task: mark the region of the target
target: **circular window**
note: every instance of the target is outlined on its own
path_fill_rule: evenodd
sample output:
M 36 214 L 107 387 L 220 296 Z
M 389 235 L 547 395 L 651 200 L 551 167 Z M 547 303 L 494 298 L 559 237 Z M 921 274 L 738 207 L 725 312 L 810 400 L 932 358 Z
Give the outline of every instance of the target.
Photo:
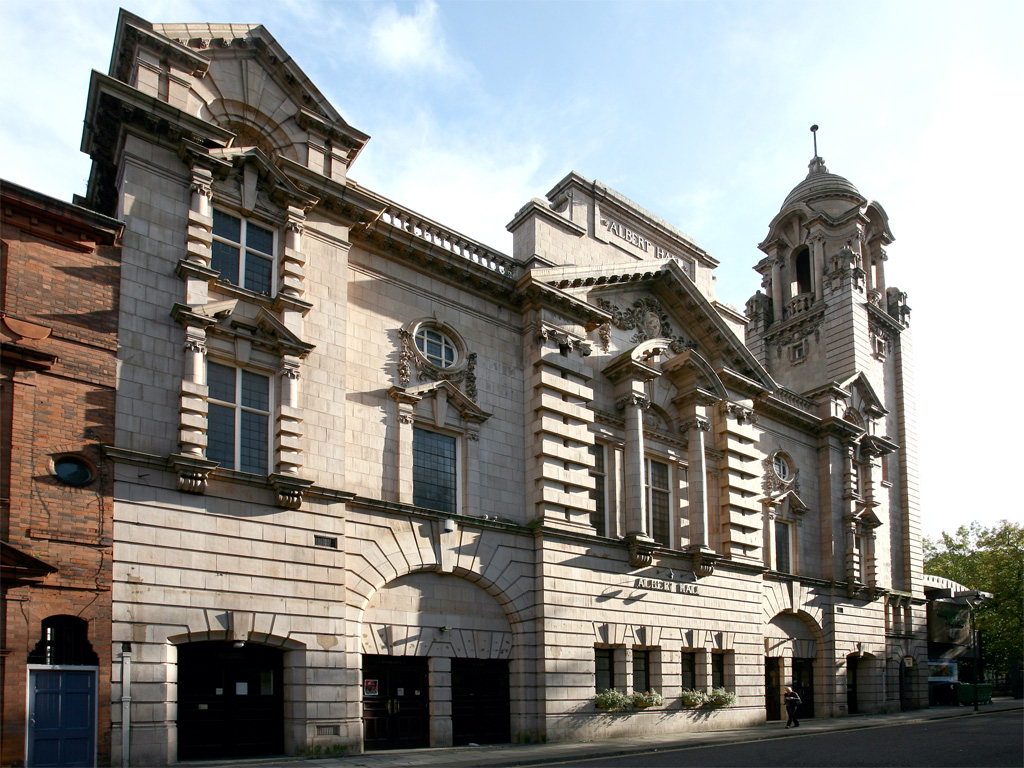
M 791 472 L 790 464 L 784 455 L 778 452 L 773 459 L 773 468 L 776 474 L 781 480 L 785 480 L 789 479 Z
M 75 486 L 84 486 L 91 482 L 94 477 L 93 469 L 89 463 L 83 459 L 76 456 L 62 456 L 54 460 L 53 467 L 54 474 L 63 482 Z
M 455 364 L 458 354 L 458 349 L 455 343 L 446 335 L 432 328 L 426 327 L 420 327 L 415 333 L 415 343 L 418 350 L 431 364 L 443 369 L 450 368 Z

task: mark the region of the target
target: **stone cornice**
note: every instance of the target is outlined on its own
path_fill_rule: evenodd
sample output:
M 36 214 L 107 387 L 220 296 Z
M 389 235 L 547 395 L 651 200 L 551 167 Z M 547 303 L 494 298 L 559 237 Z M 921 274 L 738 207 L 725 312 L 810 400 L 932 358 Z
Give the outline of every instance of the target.
M 124 227 L 124 223 L 81 206 L 56 199 L 3 179 L 2 186 L 3 206 L 50 225 L 60 225 L 64 230 L 61 236 L 47 227 L 45 231 L 34 220 L 26 227 L 11 220 L 5 209 L 5 222 L 49 240 L 54 240 L 80 251 L 93 251 L 97 245 L 112 245 L 119 239 Z M 81 228 L 80 232 L 68 232 L 69 223 Z
M 553 211 L 539 199 L 534 198 L 520 209 L 513 218 L 506 226 L 507 230 L 511 232 L 518 228 L 529 217 L 535 215 L 553 225 L 562 229 L 571 235 L 582 237 L 587 234 L 586 228 L 569 220 Z
M 599 181 L 591 181 L 574 171 L 568 174 L 553 187 L 546 195 L 552 206 L 558 206 L 562 204 L 573 187 L 592 197 L 602 209 L 613 209 L 616 215 L 624 217 L 639 229 L 648 230 L 656 234 L 668 245 L 675 247 L 684 255 L 699 262 L 705 267 L 714 268 L 720 264 L 717 260 L 697 245 L 693 238 L 617 192 Z
M 122 10 L 118 20 L 118 28 L 108 74 L 127 84 L 131 78 L 133 59 L 137 46 L 142 46 L 163 58 L 174 62 L 191 74 L 201 76 L 207 72 L 210 62 L 208 58 L 192 50 L 179 42 L 153 31 L 152 25 L 139 17 Z
M 521 306 L 546 306 L 554 308 L 560 313 L 573 320 L 580 322 L 588 331 L 610 320 L 609 313 L 539 279 L 530 271 L 518 281 L 512 293 L 513 299 Z
M 876 322 L 886 330 L 897 336 L 901 333 L 908 327 L 882 309 L 870 303 L 866 303 L 869 321 Z
M 767 393 L 755 399 L 754 404 L 754 409 L 757 414 L 772 417 L 785 423 L 803 430 L 816 431 L 822 423 L 819 418 L 774 394 Z
M 183 140 L 206 149 L 229 146 L 234 134 L 144 93 L 113 78 L 94 71 L 91 77 L 81 144 L 80 149 L 93 159 L 85 203 L 99 212 L 113 212 L 116 208 L 116 157 L 123 127 L 130 126 L 139 131 L 156 137 L 177 149 Z

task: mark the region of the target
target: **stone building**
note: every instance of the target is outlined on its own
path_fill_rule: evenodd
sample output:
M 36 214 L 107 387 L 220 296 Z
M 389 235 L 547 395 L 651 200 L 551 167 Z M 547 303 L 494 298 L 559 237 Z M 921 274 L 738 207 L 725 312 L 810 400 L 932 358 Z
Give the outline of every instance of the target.
M 742 313 L 715 299 L 715 260 L 687 235 L 602 184 L 571 173 L 512 217 L 513 254 L 501 254 L 356 183 L 348 174 L 369 136 L 348 124 L 261 26 L 150 23 L 122 11 L 108 74 L 92 73 L 82 147 L 94 160 L 85 204 L 123 222 L 114 474 L 113 642 L 133 649 L 130 686 L 119 661 L 113 665 L 112 702 L 130 694 L 130 723 L 113 710 L 114 760 L 129 735 L 132 764 L 162 764 L 185 759 L 546 739 L 561 740 L 739 726 L 779 717 L 783 685 L 800 688 L 808 717 L 926 705 L 924 624 L 909 317 L 905 295 L 884 282 L 887 213 L 816 157 L 769 227 L 758 269 L 765 285 Z M 595 707 L 595 692 L 659 690 L 665 703 L 608 713 Z M 693 709 L 682 691 L 716 687 L 736 694 L 732 706 Z
M 5 181 L 0 188 L 0 431 L 0 548 L 0 649 L 3 740 L 0 765 L 106 765 L 110 751 L 109 721 L 113 490 L 111 467 L 100 447 L 113 441 L 117 328 L 120 223 L 77 206 L 61 202 Z

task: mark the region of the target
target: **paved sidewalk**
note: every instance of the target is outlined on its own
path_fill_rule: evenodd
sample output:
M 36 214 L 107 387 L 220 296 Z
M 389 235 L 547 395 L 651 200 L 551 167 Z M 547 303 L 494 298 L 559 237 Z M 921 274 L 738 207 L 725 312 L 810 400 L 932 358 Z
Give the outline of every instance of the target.
M 811 719 L 803 721 L 799 729 L 786 729 L 782 721 L 741 729 L 669 735 L 619 738 L 580 743 L 537 744 L 379 751 L 339 758 L 274 758 L 246 761 L 187 761 L 181 765 L 191 768 L 455 768 L 525 766 L 592 757 L 613 757 L 663 749 L 718 745 L 791 738 L 827 731 L 845 731 L 958 717 L 976 716 L 972 706 L 962 707 L 941 707 L 890 714 Z M 1024 716 L 1024 700 L 998 699 L 991 704 L 980 706 L 977 716 L 1003 711 L 1018 711 Z

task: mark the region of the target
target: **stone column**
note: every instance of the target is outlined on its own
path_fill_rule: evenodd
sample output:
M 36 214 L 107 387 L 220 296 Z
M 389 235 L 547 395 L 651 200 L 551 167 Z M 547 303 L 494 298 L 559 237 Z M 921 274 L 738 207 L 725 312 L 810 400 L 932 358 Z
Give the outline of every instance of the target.
M 179 443 L 181 454 L 200 457 L 204 456 L 207 443 L 207 416 L 208 412 L 205 356 L 207 352 L 205 328 L 186 326 L 185 335 L 184 352 L 185 356 L 184 375 L 181 387 Z
M 689 549 L 710 550 L 708 497 L 706 484 L 707 480 L 705 434 L 711 427 L 710 421 L 702 415 L 695 415 L 693 419 L 680 427 L 688 435 L 688 491 L 690 527 L 691 532 Z
M 782 279 L 782 258 L 774 254 L 771 258 L 771 271 L 772 293 L 773 316 L 774 322 L 779 322 L 784 319 L 784 297 Z
M 415 406 L 420 397 L 406 395 L 404 388 L 393 387 L 390 393 L 397 403 L 396 426 L 396 443 L 392 457 L 395 464 L 396 477 L 394 490 L 391 495 L 393 500 L 403 504 L 413 504 L 413 481 L 412 452 Z
M 452 690 L 451 657 L 428 657 L 429 714 L 430 747 L 448 747 L 453 745 L 452 704 Z
M 815 297 L 815 302 L 823 300 L 823 288 L 825 269 L 824 247 L 825 241 L 824 236 L 818 235 L 812 240 L 813 252 L 813 269 Z
M 464 495 L 463 502 L 463 514 L 478 515 L 482 512 L 482 496 L 480 487 L 479 450 L 479 424 L 472 423 L 467 426 L 466 439 L 463 443 L 465 454 L 465 468 L 463 474 Z
M 643 411 L 651 405 L 645 395 L 635 392 L 619 400 L 616 405 L 625 414 L 624 489 L 626 535 L 649 539 L 647 527 L 646 494 L 643 417 Z M 643 385 L 637 382 L 633 388 Z

